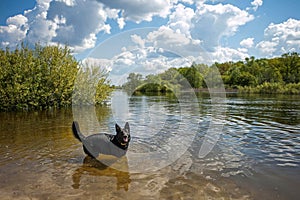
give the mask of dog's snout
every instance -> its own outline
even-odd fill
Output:
[[[124,135],[123,137],[123,141],[126,142],[128,142],[128,135]]]

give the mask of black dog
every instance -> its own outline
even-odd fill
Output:
[[[124,129],[121,129],[118,124],[115,125],[116,129],[116,135],[104,134],[106,133],[95,134],[85,137],[80,131],[78,122],[74,121],[72,125],[72,130],[74,135],[78,140],[82,142],[84,151],[85,153],[94,158],[96,158],[101,154],[112,155],[117,157],[121,157],[125,155],[126,154],[131,137],[130,136],[130,130],[128,122],[126,122]]]

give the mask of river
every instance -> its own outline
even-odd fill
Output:
[[[196,93],[196,102],[187,98],[179,101],[177,97],[172,95],[130,96],[117,90],[111,104],[104,106],[92,107],[92,111],[83,112],[79,110],[65,109],[30,112],[26,113],[20,112],[0,113],[0,199],[271,199],[298,199],[300,195],[299,187],[300,183],[300,96],[290,96],[274,95],[270,96],[227,94],[221,105],[217,102],[212,101],[208,94]],[[129,121],[132,137],[127,156],[121,161],[126,169],[115,166],[106,166],[105,162],[95,160],[86,156],[79,141],[72,136],[71,125],[74,119],[78,120],[85,134],[92,134],[92,132],[114,132],[114,122],[124,126],[125,121]],[[209,144],[205,152],[200,153],[205,144]],[[222,126],[212,126],[214,120]],[[95,113],[94,118],[85,116]],[[222,109],[220,115],[214,114]],[[90,122],[96,119],[97,124]]]

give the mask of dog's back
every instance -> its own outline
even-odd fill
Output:
[[[117,157],[121,157],[125,155],[127,151],[120,148],[111,142],[110,137],[106,134],[95,134],[87,137],[82,142],[84,146],[88,151],[89,153],[93,155],[93,157],[97,157],[100,154],[113,155]]]

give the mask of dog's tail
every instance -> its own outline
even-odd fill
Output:
[[[80,132],[79,125],[77,121],[73,121],[72,125],[72,129],[74,137],[78,139],[79,141],[83,141],[82,140],[84,137],[84,135]]]

